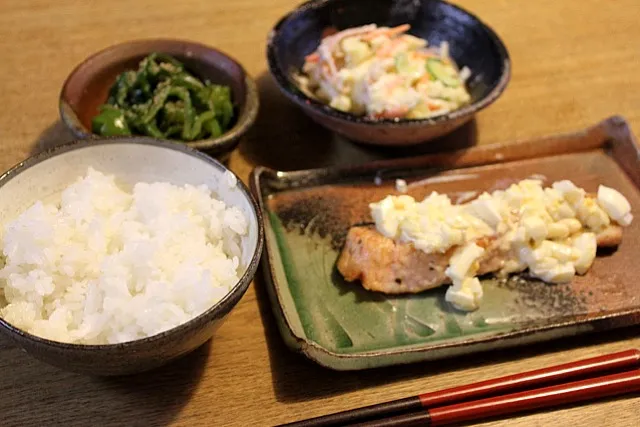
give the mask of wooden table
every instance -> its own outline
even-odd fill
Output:
[[[639,327],[598,335],[439,362],[345,374],[326,370],[287,350],[278,333],[259,277],[210,342],[192,354],[160,370],[128,378],[87,378],[40,364],[0,337],[0,426],[43,425],[272,425],[501,375],[639,346]],[[255,128],[230,158],[230,166],[245,180],[256,163],[289,170],[412,153],[367,149],[334,137],[311,122],[279,94],[265,67],[265,38],[271,26],[297,2],[289,0],[179,1],[153,0],[95,2],[91,1],[4,0],[0,1],[0,93],[4,99],[0,122],[0,166],[3,170],[40,149],[72,139],[58,120],[57,97],[67,73],[86,56],[108,45],[136,38],[171,37],[197,40],[232,53],[259,82],[262,109]],[[476,144],[495,143],[580,129],[611,115],[621,113],[640,134],[640,27],[637,22],[640,6],[637,0],[600,1],[540,0],[533,1],[467,0],[458,2],[492,26],[504,40],[514,61],[512,81],[500,100],[477,116],[477,120],[441,144],[459,144],[469,137]],[[640,398],[635,396],[486,423],[495,426],[568,425],[635,425],[640,421]]]

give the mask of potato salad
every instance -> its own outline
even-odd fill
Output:
[[[440,115],[459,108],[470,101],[470,96],[465,86],[465,82],[471,71],[465,67],[461,71],[449,55],[449,46],[445,41],[437,48],[430,48],[426,40],[407,34],[410,26],[405,24],[394,28],[380,27],[372,24],[341,31],[324,38],[315,52],[306,56],[301,75],[297,76],[298,83],[304,92],[338,110],[375,119],[420,119]]]

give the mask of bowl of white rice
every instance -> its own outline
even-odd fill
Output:
[[[247,188],[236,176],[216,160],[183,145],[144,138],[95,140],[68,144],[37,155],[14,167],[0,177],[0,330],[28,353],[43,361],[70,371],[95,375],[118,375],[144,371],[157,367],[193,350],[211,338],[216,328],[245,293],[256,271],[263,244],[263,232],[259,209]]]

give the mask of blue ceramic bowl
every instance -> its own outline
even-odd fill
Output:
[[[438,137],[450,132],[471,119],[475,113],[488,106],[498,98],[506,87],[510,77],[510,61],[507,49],[494,31],[472,14],[458,7],[439,0],[314,0],[303,4],[281,19],[270,33],[267,48],[267,56],[269,68],[279,87],[287,97],[299,106],[315,121],[340,134],[357,141],[381,145],[412,145]],[[467,83],[472,99],[471,103],[455,111],[427,119],[372,119],[338,111],[305,95],[297,86],[292,77],[303,65],[305,56],[315,51],[321,40],[323,32],[329,29],[341,30],[373,23],[382,26],[394,26],[406,23],[412,25],[409,33],[427,40],[430,45],[439,45],[443,40],[450,43],[450,54],[460,67],[467,66],[473,72]]]

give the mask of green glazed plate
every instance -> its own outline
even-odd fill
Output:
[[[433,191],[448,194],[455,200],[467,199],[483,191],[503,188],[518,180],[534,176],[549,182],[567,178],[591,192],[601,183],[616,188],[627,196],[635,212],[640,212],[640,163],[635,141],[623,119],[614,117],[582,132],[510,144],[476,147],[463,151],[398,160],[385,161],[347,168],[283,172],[258,167],[252,172],[251,183],[262,209],[266,236],[266,247],[262,264],[271,301],[283,338],[289,346],[324,366],[339,370],[352,370],[438,359],[464,354],[526,344],[566,336],[640,323],[640,264],[635,262],[640,231],[640,218],[625,230],[622,244],[616,251],[600,254],[590,271],[569,284],[551,285],[520,275],[502,281],[491,277],[483,279],[484,295],[480,310],[463,314],[444,302],[446,286],[408,296],[390,296],[366,291],[357,283],[346,283],[334,267],[347,231],[354,224],[371,221],[367,204],[395,191],[395,179],[402,178],[409,182],[409,194],[419,199]]]

